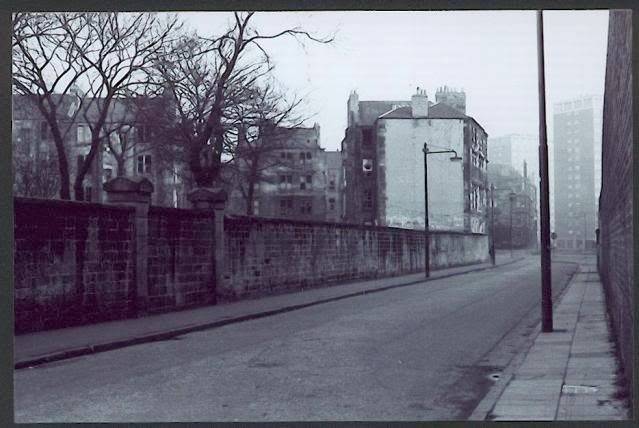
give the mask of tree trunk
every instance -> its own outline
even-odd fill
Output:
[[[253,204],[254,194],[254,185],[255,185],[254,181],[250,180],[249,180],[247,193],[246,204],[247,204],[246,209],[246,215],[250,216],[254,215],[254,208]]]
[[[119,178],[126,175],[125,165],[125,161],[124,156],[118,157],[116,155],[117,169],[116,174]]]
[[[76,201],[84,201],[85,196],[84,194],[83,179],[82,181],[78,181],[77,176],[73,186],[74,190],[74,196]]]
[[[41,112],[46,119],[50,126],[51,132],[55,145],[58,162],[58,169],[60,176],[60,198],[64,200],[71,200],[70,187],[70,180],[68,163],[66,155],[65,146],[64,142],[55,118],[57,114],[56,110],[54,107],[50,113],[43,106],[41,101],[38,105]],[[54,119],[50,120],[50,114]]]

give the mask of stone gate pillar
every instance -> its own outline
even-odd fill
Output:
[[[121,177],[112,178],[102,186],[107,194],[106,202],[110,204],[128,206],[135,208],[135,266],[136,298],[135,307],[138,317],[147,314],[148,300],[148,213],[151,200],[151,195],[154,189],[153,184],[146,177]]]
[[[227,194],[225,190],[220,188],[196,188],[187,195],[188,200],[191,202],[193,209],[209,211],[213,213],[214,223],[214,288],[211,293],[209,303],[214,304],[217,299],[217,294],[216,290],[222,286],[223,276],[225,263],[224,232],[224,215],[227,198]]]

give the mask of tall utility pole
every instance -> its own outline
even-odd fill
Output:
[[[539,155],[540,177],[540,207],[541,261],[541,288],[542,332],[553,332],[552,304],[551,261],[550,226],[549,193],[548,150],[546,128],[545,77],[543,23],[543,13],[540,9],[537,13],[537,34],[538,70],[539,116]]]

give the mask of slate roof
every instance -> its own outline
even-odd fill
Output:
[[[463,113],[443,103],[438,103],[429,107],[427,118],[435,118],[458,119],[470,118]],[[400,107],[379,116],[386,119],[391,118],[412,118],[412,109],[409,105],[408,106]]]
[[[468,119],[473,120],[480,128],[484,129],[473,117],[469,116],[450,106],[441,102],[429,106],[428,114],[425,118],[432,119]],[[403,106],[390,110],[385,113],[379,115],[378,118],[385,119],[412,119],[412,107],[408,106]]]
[[[379,116],[387,112],[393,108],[393,105],[410,105],[410,101],[359,101],[359,117],[358,124],[361,126],[372,126]]]
[[[108,112],[107,121],[118,121],[133,120],[134,116],[131,107],[134,103],[147,103],[147,108],[152,108],[154,103],[156,104],[162,101],[159,97],[156,98],[139,98],[138,100],[121,98],[117,98],[113,99]],[[41,120],[42,117],[36,105],[36,96],[12,94],[12,101],[13,106],[12,113],[12,120]],[[67,114],[71,105],[76,98],[69,94],[53,94],[54,101],[58,106],[58,117],[62,120],[68,119]],[[93,121],[98,115],[98,103],[102,102],[102,99],[92,99],[88,97],[83,100],[84,104],[88,106],[87,116]],[[78,123],[84,123],[83,113],[81,111],[76,119]]]

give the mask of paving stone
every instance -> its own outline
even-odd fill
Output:
[[[495,417],[490,420],[501,421],[551,421],[555,419],[554,416],[542,417],[543,416],[532,417],[529,415],[508,415],[510,416]]]
[[[550,405],[544,404],[538,404],[535,402],[534,404],[528,403],[521,405],[508,404],[504,405],[498,403],[493,410],[492,413],[501,417],[512,415],[517,415],[533,417],[549,417],[554,418],[556,411],[556,401]]]

